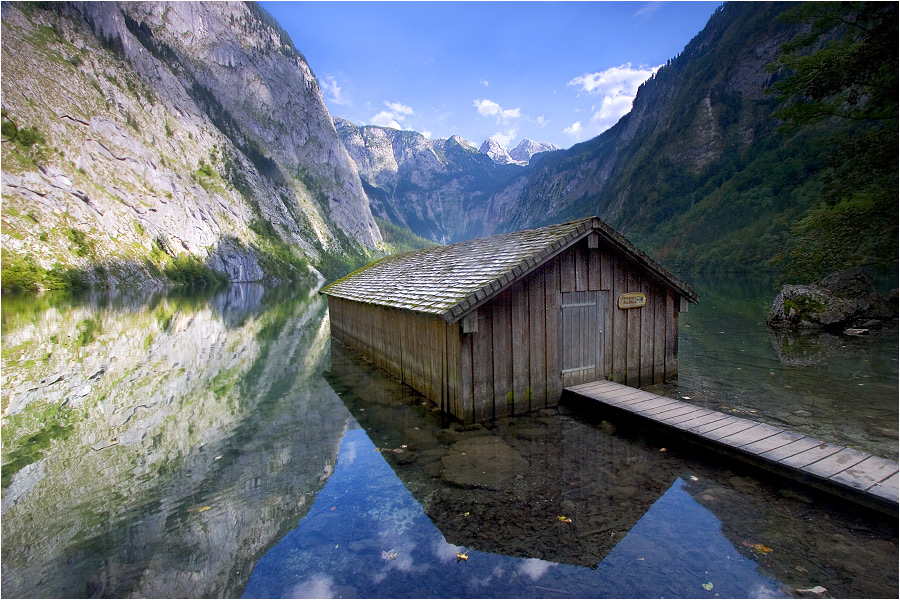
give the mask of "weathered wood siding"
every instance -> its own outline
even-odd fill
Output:
[[[637,264],[600,243],[598,248],[590,248],[584,239],[478,308],[478,332],[460,334],[459,397],[466,410],[454,414],[480,420],[510,415],[557,404],[563,387],[600,379],[608,379],[634,386],[650,385],[674,378],[677,374],[677,319],[676,294]],[[618,295],[627,292],[644,292],[648,298],[642,308],[618,309]],[[576,361],[582,360],[589,368],[563,373],[565,360]],[[593,334],[587,327],[595,327],[594,350],[584,346]],[[572,339],[572,334],[583,331],[589,338]],[[595,318],[589,303],[596,301],[599,308]],[[563,311],[570,311],[566,321],[563,317]],[[564,308],[564,298],[572,304]]]
[[[465,422],[488,420],[558,404],[563,387],[603,379],[643,387],[677,377],[677,294],[634,261],[598,240],[583,239],[477,308],[477,331],[464,333],[460,322],[451,325],[436,317],[329,297],[332,335]],[[648,299],[644,307],[619,309],[618,297],[625,292],[643,292]]]
[[[466,414],[459,400],[460,324],[448,324],[440,318],[401,310],[329,297],[330,324],[332,336],[358,352],[365,358],[439,404],[442,409],[457,415]]]

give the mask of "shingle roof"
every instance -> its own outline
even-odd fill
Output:
[[[546,261],[594,231],[609,242],[630,254],[669,285],[693,302],[699,301],[696,293],[688,286],[673,276],[598,218],[593,217],[556,225],[482,238],[390,256],[375,262],[325,287],[320,293],[350,300],[437,315],[449,322],[456,322],[468,311],[520,279]]]

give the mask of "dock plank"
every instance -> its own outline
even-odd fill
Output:
[[[810,465],[804,469],[806,472],[823,477],[831,477],[861,462],[871,455],[854,449],[844,448],[831,456]]]
[[[759,456],[773,461],[778,461],[813,448],[822,444],[820,440],[803,436],[794,441],[769,451],[759,454]]]
[[[669,399],[659,398],[648,398],[640,400],[642,401],[627,404],[627,405],[631,411],[643,413],[648,412],[654,414],[662,407],[671,406],[676,402]]]
[[[728,437],[734,434],[741,433],[754,427],[756,424],[751,421],[740,419],[736,419],[734,422],[725,426],[708,432],[707,439],[718,440]]]
[[[883,458],[870,455],[868,458],[833,476],[833,480],[861,490],[866,490],[898,472],[898,464]]]
[[[705,438],[709,439],[709,433],[711,432],[739,421],[737,418],[729,416],[724,416],[726,418],[693,427],[687,430],[700,434],[704,434]]]
[[[842,449],[840,446],[824,443],[820,443],[819,445],[802,452],[783,459],[780,462],[785,465],[801,469],[813,463],[837,453]]]
[[[889,501],[896,503],[898,502],[898,495],[900,495],[900,478],[897,473],[888,479],[870,488],[867,492],[871,494]]]
[[[692,417],[689,416],[699,416],[700,412],[704,410],[696,407],[680,404],[673,407],[668,407],[664,410],[657,413],[656,418],[667,423],[673,423],[679,420],[685,420]]]
[[[900,469],[897,462],[826,442],[774,426],[723,413],[606,380],[600,380],[566,388],[567,392],[588,400],[597,402],[654,422],[729,455],[795,478],[808,484],[897,515],[900,492]]]
[[[754,454],[762,454],[769,452],[805,437],[801,434],[788,431],[783,431],[771,437],[769,437],[746,445],[741,448],[745,451]]]
[[[713,411],[707,411],[706,413],[689,420],[677,423],[676,426],[681,429],[688,431],[692,431],[695,427],[709,423],[731,418],[726,415]]]
[[[719,441],[734,447],[742,447],[774,436],[784,431],[778,428],[764,424],[758,423],[747,429],[719,439]]]

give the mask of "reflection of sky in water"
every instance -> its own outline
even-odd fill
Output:
[[[303,521],[257,562],[243,597],[673,597],[783,597],[775,582],[756,573],[756,563],[743,557],[721,533],[721,523],[682,489],[683,483],[679,478],[595,569],[553,563],[534,558],[517,558],[468,550],[469,561],[457,561],[456,554],[464,548],[448,544],[361,428],[346,432],[335,471]],[[392,551],[397,556],[392,560],[384,557]]]

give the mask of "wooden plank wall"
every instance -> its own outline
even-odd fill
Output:
[[[329,296],[329,311],[332,336],[358,352],[365,358],[437,403],[445,410],[458,414],[465,412],[460,402],[459,362],[460,358],[460,324],[448,324],[439,318],[375,305],[363,304]]]
[[[460,335],[460,404],[466,406],[452,412],[476,421],[520,413],[557,404],[563,388],[559,351],[560,306],[562,292],[606,291],[606,310],[603,316],[601,366],[595,371],[584,373],[589,379],[607,378],[634,386],[649,385],[673,378],[677,373],[677,318],[674,293],[643,271],[637,264],[605,247],[589,249],[586,240],[564,252],[478,309],[478,332]],[[643,308],[618,309],[618,296],[626,292],[644,292],[649,300]]]
[[[562,292],[605,291],[605,313],[602,318],[601,365],[587,376],[641,387],[677,377],[677,295],[641,268],[635,261],[607,247],[601,239],[598,248],[590,248],[584,239],[476,309],[478,320],[477,332],[463,334],[460,323],[449,325],[439,318],[329,297],[332,334],[379,366],[428,397],[465,422],[487,420],[558,404],[563,388],[559,353],[560,309]],[[648,303],[642,308],[618,309],[618,296],[626,292],[644,292]]]

